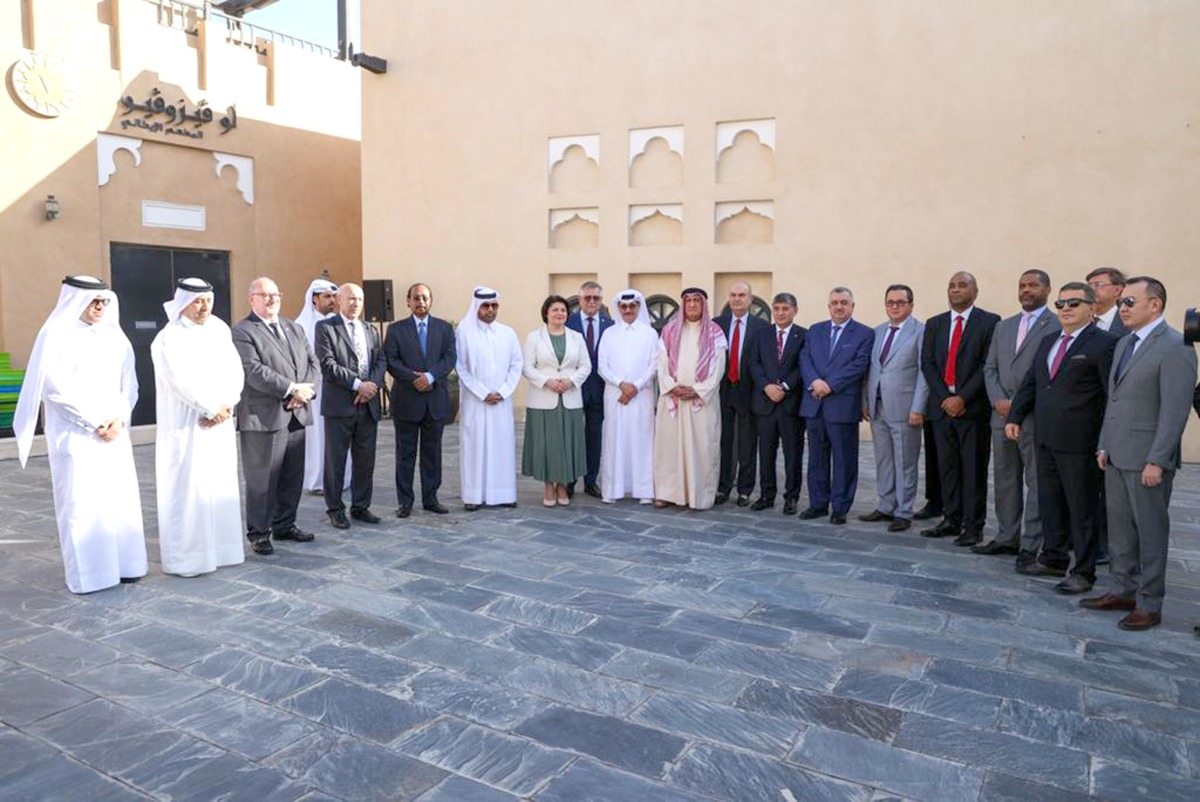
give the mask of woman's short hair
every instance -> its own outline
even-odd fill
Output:
[[[568,301],[563,297],[556,294],[552,294],[546,298],[541,307],[541,318],[545,324],[548,322],[548,313],[551,306],[556,303],[560,303],[566,308],[569,314],[570,308]]]

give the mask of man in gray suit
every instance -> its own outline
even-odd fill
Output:
[[[266,277],[256,279],[250,284],[248,299],[252,312],[232,329],[232,339],[242,361],[246,381],[236,415],[245,482],[247,533],[254,552],[264,556],[274,552],[271,540],[312,541],[313,535],[295,526],[297,508],[301,496],[305,453],[305,428],[311,424],[310,404],[321,373],[303,329],[296,323],[279,317],[281,295],[275,282]]]
[[[1032,420],[1023,425],[1019,442],[1009,441],[1004,430],[1011,403],[1028,372],[1040,344],[1045,337],[1056,335],[1061,329],[1057,317],[1046,307],[1052,283],[1048,274],[1040,269],[1031,269],[1020,274],[1018,296],[1022,311],[997,324],[984,367],[985,386],[992,407],[991,426],[996,511],[999,527],[998,535],[989,542],[972,547],[972,553],[990,555],[1017,554],[1016,569],[1019,573],[1034,573],[1057,570],[1037,563],[1036,558],[1042,543],[1042,526],[1038,510],[1036,452]]]
[[[888,532],[907,531],[913,518],[924,417],[928,399],[928,386],[921,370],[921,351],[924,335],[924,324],[912,316],[913,293],[909,285],[890,285],[885,292],[885,310],[888,321],[875,328],[869,372],[863,398],[864,418],[870,422],[875,453],[877,486],[879,501],[874,511],[858,518],[865,522],[890,521]]]
[[[1118,342],[1109,379],[1108,402],[1098,444],[1097,463],[1105,473],[1111,574],[1116,584],[1116,591],[1080,601],[1085,609],[1129,611],[1118,623],[1122,629],[1140,631],[1160,625],[1168,547],[1170,499],[1174,475],[1180,464],[1182,435],[1189,415],[1197,369],[1196,351],[1183,343],[1182,335],[1162,320],[1167,291],[1158,280],[1145,276],[1129,278],[1119,302],[1121,319],[1131,333]]]

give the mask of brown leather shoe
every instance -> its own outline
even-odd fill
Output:
[[[1131,611],[1136,609],[1136,601],[1109,593],[1098,597],[1085,598],[1079,601],[1079,606],[1085,609],[1106,611],[1110,610]]]
[[[1149,629],[1159,625],[1161,622],[1161,613],[1157,612],[1151,612],[1136,608],[1118,622],[1118,626],[1124,630],[1135,631],[1140,631]]]

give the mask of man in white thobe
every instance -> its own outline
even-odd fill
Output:
[[[605,382],[604,401],[603,445],[601,449],[600,486],[604,503],[612,503],[627,496],[638,498],[641,504],[651,504],[654,498],[653,449],[655,414],[654,381],[657,369],[658,335],[651,325],[643,294],[631,288],[617,294],[611,306],[620,312],[617,322],[608,329],[598,348],[598,371]]]
[[[120,328],[117,299],[104,282],[89,276],[69,276],[64,280],[57,305],[41,329],[31,354],[13,422],[22,467],[28,459],[41,403],[45,403],[45,433],[51,471],[56,515],[67,587],[74,593],[88,593],[141,578],[148,570],[139,493],[128,426],[138,393],[132,346]]]
[[[325,456],[324,419],[321,413],[321,390],[318,386],[316,395],[310,405],[313,422],[306,433],[303,490],[318,495],[323,493],[324,462]],[[319,321],[330,318],[335,314],[337,285],[325,279],[316,279],[311,282],[305,295],[305,304],[295,320],[305,332],[311,351],[315,352],[315,339],[316,325]],[[351,464],[348,456],[345,489],[350,486]]]
[[[499,295],[494,289],[480,286],[474,290],[471,306],[456,330],[457,371],[460,384],[460,446],[461,492],[465,510],[474,511],[485,505],[516,506],[517,492],[515,425],[511,398],[522,375],[523,359],[521,343],[513,329],[496,321],[499,307]]]
[[[228,324],[211,314],[214,296],[212,285],[202,279],[186,278],[178,282],[173,300],[163,303],[168,322],[151,344],[156,386],[156,451],[157,513],[161,560],[164,573],[192,577],[245,561],[240,532],[241,513],[237,466],[237,440],[232,415],[242,393],[244,375],[239,355],[233,345]]]

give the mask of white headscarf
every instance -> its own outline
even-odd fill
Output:
[[[634,322],[633,326],[645,325],[652,326],[646,302],[642,292],[629,288],[620,291],[610,300],[609,307],[617,324],[624,324],[624,320],[619,311],[620,302],[625,301],[636,300],[639,305],[638,315]]]
[[[473,321],[478,325],[482,325],[478,319],[478,309],[482,303],[494,301],[498,301],[499,297],[499,293],[495,290],[491,288],[483,286],[476,286],[473,291],[471,303],[466,314],[460,323],[460,326],[468,322]]]
[[[196,278],[182,278],[177,283],[174,298],[164,303],[163,307],[167,317],[168,324],[174,321],[181,315],[182,311],[199,297],[206,295],[212,300],[214,296],[212,285],[202,279]]]
[[[326,292],[337,293],[338,286],[326,279],[315,279],[310,284],[304,296],[304,304],[295,320],[305,331],[312,346],[315,336],[315,328],[317,321],[325,318],[326,316],[318,314],[312,303],[314,295]]]
[[[20,463],[24,468],[31,448],[43,395],[48,349],[56,335],[77,324],[86,308],[97,298],[107,298],[109,304],[101,321],[97,324],[110,326],[121,335],[127,347],[133,350],[120,328],[119,304],[117,298],[104,281],[94,277],[81,275],[64,277],[56,306],[40,329],[30,356],[14,416],[13,427],[17,441]]]

